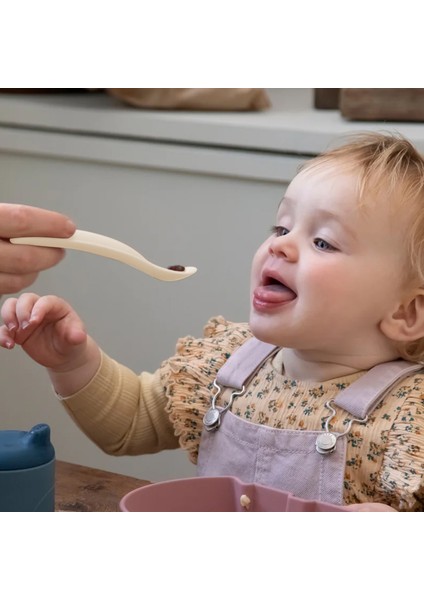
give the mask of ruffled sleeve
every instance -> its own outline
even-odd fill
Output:
[[[387,445],[383,461],[380,484],[389,504],[399,510],[414,511],[424,511],[424,444],[423,440],[424,430],[424,388],[421,394],[408,397],[402,404],[388,436]]]
[[[189,336],[179,340],[176,349],[176,355],[163,363],[161,367],[161,380],[168,400],[166,409],[173,424],[175,433],[179,438],[180,446],[188,451],[191,462],[196,463],[203,425],[202,420],[205,413],[209,407],[213,388],[213,382],[218,371],[235,350],[252,336],[247,324],[237,324],[227,321],[222,317],[215,317],[208,322],[204,330],[204,338],[198,339]]]

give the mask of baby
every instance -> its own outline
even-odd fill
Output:
[[[96,444],[109,454],[141,454],[179,447],[185,448],[203,476],[233,475],[245,480],[280,488],[300,496],[351,506],[352,510],[423,510],[424,498],[424,378],[420,363],[424,355],[424,159],[408,141],[399,136],[372,133],[360,136],[309,161],[293,179],[279,207],[271,234],[254,255],[251,276],[251,310],[249,323],[232,323],[219,316],[210,320],[201,339],[187,338],[179,340],[175,356],[165,361],[156,372],[137,374],[108,357],[87,333],[80,318],[64,300],[53,296],[40,297],[30,293],[6,300],[1,311],[0,345],[9,349],[19,344],[32,359],[46,367],[55,390],[70,415]],[[231,390],[224,389],[210,402],[220,383],[213,383],[223,365],[242,382],[228,387],[244,388],[230,397]]]

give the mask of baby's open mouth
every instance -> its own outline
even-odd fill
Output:
[[[255,291],[255,296],[265,302],[274,303],[281,303],[290,301],[296,298],[297,294],[290,288],[281,281],[271,276],[265,276],[262,281],[260,286],[257,287]]]

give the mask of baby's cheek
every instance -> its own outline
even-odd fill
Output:
[[[259,268],[259,266],[261,266],[268,255],[269,247],[269,240],[267,239],[256,251],[253,257],[252,264],[252,269],[256,267]]]
[[[304,282],[305,286],[316,293],[320,297],[339,302],[344,302],[355,297],[359,293],[363,294],[363,287],[346,277],[344,271],[318,268],[310,270],[303,278],[299,273],[299,280]]]
[[[266,254],[262,246],[255,254],[252,261],[251,268],[251,285],[252,289],[257,284],[260,279],[261,273],[262,268]]]

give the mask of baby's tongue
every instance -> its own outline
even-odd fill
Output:
[[[265,286],[260,287],[261,296],[269,302],[284,302],[292,300],[297,296],[294,291],[280,283],[275,282]]]

